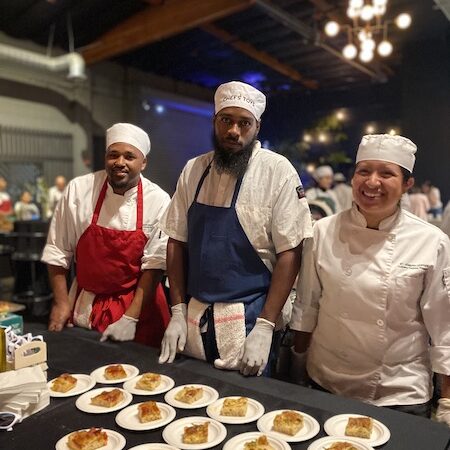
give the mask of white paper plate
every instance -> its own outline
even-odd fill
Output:
[[[123,386],[124,389],[133,394],[146,396],[150,396],[155,395],[166,392],[173,388],[175,384],[173,379],[165,375],[161,374],[161,382],[159,386],[153,390],[147,390],[136,388],[136,382],[140,379],[142,375],[140,375],[132,379],[125,382]]]
[[[259,432],[248,432],[236,436],[231,439],[224,444],[223,450],[244,450],[244,445],[248,442],[256,439],[264,434]],[[268,440],[271,446],[276,450],[291,450],[290,445],[286,442],[272,435],[266,434]]]
[[[131,405],[121,411],[117,414],[115,419],[117,424],[123,428],[135,431],[140,431],[156,429],[166,425],[174,419],[176,415],[175,409],[164,403],[157,402],[157,405],[160,409],[162,418],[158,420],[142,423],[140,421],[138,417],[138,407],[139,403]]]
[[[48,382],[47,385],[49,389],[49,393],[51,397],[68,397],[78,395],[83,393],[91,389],[95,386],[96,382],[91,376],[84,374],[70,374],[78,380],[74,388],[70,390],[65,393],[54,391],[51,388],[56,378]]]
[[[225,416],[220,414],[220,413],[224,400],[228,398],[239,398],[239,396],[232,397],[227,397],[221,398],[216,401],[208,406],[206,411],[208,416],[223,423],[230,424],[242,424],[249,423],[255,421],[263,415],[265,410],[263,405],[259,402],[253,399],[248,398],[248,404],[247,411],[246,415],[242,417],[230,416]]]
[[[225,426],[221,423],[206,417],[194,416],[192,417],[185,417],[171,423],[163,430],[162,437],[169,444],[184,450],[199,450],[213,447],[221,443],[226,437],[227,432]],[[182,442],[182,437],[185,427],[195,424],[202,424],[209,421],[208,438],[208,442],[201,444],[186,444]]]
[[[121,364],[127,374],[128,375],[124,378],[112,380],[109,380],[104,377],[104,372],[106,368],[112,365],[117,365],[115,364],[110,364],[97,368],[89,374],[99,383],[106,384],[116,384],[124,382],[131,379],[135,377],[139,374],[139,369],[133,365],[125,364]]]
[[[301,414],[304,420],[304,424],[301,430],[293,436],[275,431],[272,429],[275,416],[287,410],[275,410],[277,411],[272,411],[264,415],[258,420],[257,425],[258,430],[265,434],[269,434],[287,442],[299,442],[311,439],[318,434],[320,430],[320,426],[317,420],[313,417],[305,413],[298,411],[294,411]]]
[[[143,444],[133,447],[127,450],[180,450],[177,448],[167,444],[157,443],[150,443],[148,444]]]
[[[110,387],[110,388],[103,387],[105,388],[100,388],[89,391],[83,394],[77,399],[75,404],[77,408],[84,412],[97,414],[113,412],[121,409],[131,403],[132,399],[132,395],[128,392],[120,388],[124,395],[124,400],[111,408],[93,405],[91,403],[91,398],[105,391],[111,391],[115,388]]]
[[[348,442],[352,444],[357,450],[375,450],[369,444],[356,441],[354,438],[341,438],[332,436],[328,436],[319,439],[313,442],[309,445],[307,450],[326,450],[333,444],[337,442]]]
[[[125,437],[115,431],[107,429],[102,429],[102,431],[106,432],[108,437],[108,442],[106,446],[101,447],[102,450],[120,450],[124,448],[126,444]],[[71,432],[64,436],[57,442],[55,446],[56,450],[70,450],[67,444],[68,436],[74,432]]]
[[[217,391],[213,388],[209,386],[205,385],[197,384],[188,384],[186,385],[178,386],[166,393],[165,397],[165,401],[169,404],[177,408],[184,409],[195,409],[207,406],[214,402],[218,399],[219,395]],[[186,386],[198,388],[201,387],[203,388],[203,394],[202,398],[191,404],[181,402],[175,399],[176,394]]]
[[[345,434],[345,430],[349,417],[369,417],[357,414],[340,414],[342,415],[337,415],[330,418],[324,423],[324,430],[328,435],[342,437],[348,438]],[[368,439],[365,438],[351,437],[353,440],[367,444],[373,447],[382,445],[390,439],[390,431],[386,426],[377,420],[373,418],[373,427],[371,437]]]

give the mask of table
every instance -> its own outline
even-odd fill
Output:
[[[157,361],[158,353],[155,349],[131,342],[123,343],[109,342],[99,343],[99,333],[77,328],[68,328],[60,333],[47,332],[44,324],[26,324],[25,332],[42,333],[48,345],[48,380],[64,372],[87,373],[105,364],[120,363],[134,364],[142,371],[151,371],[166,374],[175,380],[176,385],[198,383],[209,385],[217,389],[221,397],[231,395],[242,395],[256,399],[264,405],[267,412],[278,409],[297,409],[315,417],[321,425],[321,431],[313,440],[326,435],[322,428],[325,420],[336,414],[346,413],[365,414],[378,419],[391,430],[391,438],[385,445],[377,448],[385,450],[445,450],[450,448],[450,428],[423,418],[365,404],[358,401],[347,399],[273,379],[258,377],[245,378],[236,372],[220,371],[201,361],[181,357],[172,364],[159,365]],[[162,442],[162,429],[142,432],[134,432],[122,429],[115,423],[116,412],[104,414],[89,414],[79,411],[75,406],[76,397],[52,398],[49,406],[42,411],[26,419],[11,432],[0,432],[0,449],[17,450],[31,449],[36,450],[51,450],[62,436],[73,431],[94,426],[117,430],[127,439],[125,450],[142,443]],[[226,441],[240,433],[257,430],[255,423],[240,425],[227,425],[227,439],[213,449],[221,449]],[[176,419],[187,416],[198,415],[206,416],[206,408],[193,410],[176,409]],[[164,394],[150,397],[133,396],[132,404],[151,399],[163,402]],[[295,450],[306,450],[312,440],[290,445]]]

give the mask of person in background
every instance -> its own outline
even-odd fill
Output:
[[[48,328],[52,331],[59,331],[69,323],[103,332],[101,340],[109,338],[120,341],[135,340],[155,347],[159,345],[170,317],[168,307],[160,281],[166,266],[166,253],[167,237],[158,229],[158,222],[170,200],[169,195],[158,186],[141,175],[147,164],[147,156],[150,150],[150,139],[145,131],[131,124],[117,123],[107,130],[106,137],[105,170],[100,171],[75,178],[69,183],[54,213],[42,259],[47,264],[54,297]],[[76,277],[68,293],[66,278],[72,259],[76,259]]]
[[[48,201],[47,218],[50,219],[55,211],[56,206],[61,198],[64,190],[66,186],[66,178],[60,175],[55,178],[55,183],[48,191]]]
[[[450,424],[450,240],[442,231],[398,207],[400,198],[414,183],[412,176],[416,150],[415,144],[405,137],[386,135],[364,135],[357,153],[355,173],[352,179],[354,203],[352,209],[318,221],[314,226],[314,237],[305,244],[295,303],[290,326],[295,331],[294,372],[301,373],[302,361],[307,360],[307,371],[315,386],[336,394],[414,414],[429,417],[433,392],[432,371],[442,376],[442,390],[437,413],[438,419]]]
[[[440,191],[437,187],[432,185],[431,181],[427,180],[422,185],[422,192],[427,195],[430,204],[430,208],[428,212],[433,219],[441,220],[442,216],[442,212],[443,204],[441,200],[441,196]]]
[[[430,204],[427,195],[421,192],[421,189],[417,186],[413,186],[410,191],[409,197],[410,199],[410,212],[423,220],[428,222],[428,212],[430,208]]]
[[[449,201],[446,206],[443,213],[442,221],[440,225],[440,227],[450,238],[450,201]]]
[[[30,192],[25,190],[21,193],[20,200],[15,203],[14,208],[14,212],[16,219],[20,221],[39,220],[40,218],[40,212],[38,206],[32,202],[33,198]]]
[[[334,184],[333,191],[337,199],[339,207],[341,211],[351,208],[353,199],[352,188],[346,182],[346,177],[341,173],[339,172],[334,174]]]
[[[0,176],[0,231],[11,231],[13,227],[10,219],[13,214],[13,209],[11,199],[9,194],[7,191],[7,182],[4,177]]]
[[[245,375],[261,375],[266,367],[270,368],[269,357],[274,339],[275,325],[285,304],[294,282],[300,262],[302,240],[312,235],[310,215],[298,173],[285,157],[263,148],[257,138],[260,127],[260,120],[266,104],[265,95],[248,84],[234,81],[219,86],[215,93],[214,140],[214,150],[189,161],[180,176],[175,193],[160,226],[169,236],[167,262],[172,304],[172,318],[164,336],[160,358],[161,363],[174,361],[177,350],[183,350],[191,356],[214,363],[216,368],[238,370]]]
[[[340,207],[339,202],[332,188],[333,180],[333,169],[328,165],[323,165],[316,168],[313,174],[313,177],[316,183],[316,187],[313,187],[306,190],[306,199],[309,201],[318,199],[322,200],[326,199],[334,213],[341,211]]]

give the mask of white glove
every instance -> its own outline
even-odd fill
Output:
[[[164,334],[161,346],[161,353],[159,359],[159,363],[164,363],[166,362],[171,363],[174,361],[177,351],[183,351],[186,343],[187,333],[187,323],[186,319],[187,313],[187,305],[183,302],[171,307],[172,317]]]
[[[440,422],[444,423],[450,426],[450,398],[440,398],[438,402],[439,404],[436,412],[436,416],[435,416],[437,421]]]
[[[113,340],[120,341],[129,341],[134,339],[136,331],[136,327],[138,320],[134,318],[127,316],[124,314],[119,320],[109,325],[105,330],[100,338],[100,342],[106,341],[109,338]]]
[[[309,380],[309,377],[306,368],[307,352],[299,353],[298,354],[295,350],[293,345],[290,349],[291,353],[290,378],[292,382],[299,385],[306,386]]]
[[[257,318],[256,323],[254,327],[246,338],[244,345],[239,356],[241,361],[240,368],[240,372],[244,375],[255,375],[260,376],[263,372],[268,362],[269,356],[275,324],[263,318]]]

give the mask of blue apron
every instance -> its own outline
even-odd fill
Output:
[[[198,184],[193,202],[188,211],[188,276],[187,291],[189,296],[211,305],[216,302],[242,302],[245,306],[246,335],[250,332],[262,310],[271,281],[271,273],[260,258],[247,237],[239,221],[235,207],[242,182],[242,176],[237,180],[230,208],[205,205],[197,202],[197,198],[204,181],[211,168],[211,162],[204,172]],[[208,339],[215,339],[212,317],[213,311],[210,307],[206,312],[201,325],[207,321],[209,330]],[[206,346],[207,360],[213,359],[214,355],[209,358]]]

